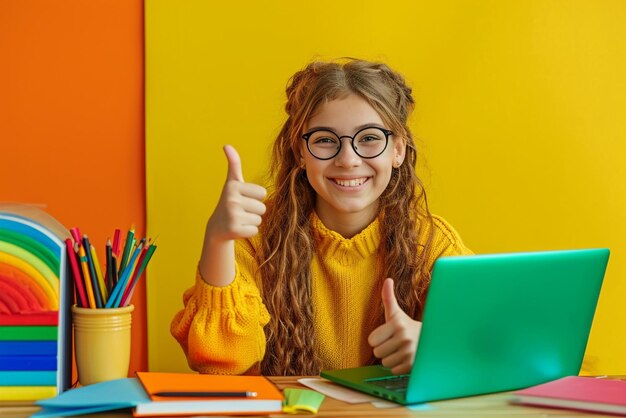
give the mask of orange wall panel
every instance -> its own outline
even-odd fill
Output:
[[[47,210],[67,227],[79,226],[98,250],[100,261],[104,260],[104,245],[116,227],[126,230],[133,222],[140,236],[145,236],[145,191],[143,85],[143,0],[1,0],[0,5],[0,201],[23,202],[45,204]],[[143,280],[133,296],[136,309],[133,313],[131,375],[136,370],[146,370],[145,284]]]

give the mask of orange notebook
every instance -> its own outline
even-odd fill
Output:
[[[253,415],[276,412],[280,412],[282,408],[283,396],[277,387],[264,376],[231,376],[181,373],[136,372],[138,379],[152,401],[139,404],[133,412],[133,416],[190,415],[232,414],[245,415]]]

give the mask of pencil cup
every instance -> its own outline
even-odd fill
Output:
[[[119,308],[99,309],[82,308],[75,305],[72,307],[76,361],[79,381],[82,386],[104,381],[127,377],[130,359],[131,339],[131,313],[134,309],[133,305]]]

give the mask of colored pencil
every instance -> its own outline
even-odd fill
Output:
[[[85,234],[82,241],[85,253],[85,256],[89,270],[89,273],[91,280],[93,292],[96,303],[96,308],[103,308],[104,306],[101,290],[99,286],[93,259],[92,258],[90,250],[91,246],[87,235]]]
[[[85,252],[83,247],[79,242],[74,245],[79,249],[77,249],[79,256],[80,264],[82,269],[84,281],[86,288],[87,293],[87,297],[89,301],[89,308],[96,308],[97,306],[93,292],[92,284],[90,276],[88,264]]]
[[[114,232],[114,236],[112,248],[112,253],[119,257],[119,253],[120,233],[121,233],[120,229],[116,228]]]
[[[80,229],[78,228],[72,228],[71,227],[70,232],[75,242],[80,242],[81,240],[81,236]]]
[[[104,305],[108,297],[108,292],[104,278],[102,274],[100,265],[95,248],[92,244],[90,247],[91,252],[91,256],[94,264],[98,281],[99,287],[101,291],[102,301]]]
[[[139,257],[136,263],[136,268],[134,268],[131,276],[129,280],[129,283],[125,290],[121,300],[121,306],[125,306],[125,303],[132,289],[136,282],[139,278],[138,273],[143,262],[145,258],[149,248],[149,244],[145,244],[142,249]]]
[[[112,277],[111,292],[109,293],[112,293],[112,289],[114,288],[118,281],[119,275],[118,277],[117,260],[118,258],[114,251],[112,251],[112,257],[111,255],[112,261],[111,260],[112,272]]]
[[[134,236],[134,224],[127,234],[126,241],[124,246],[124,250],[120,264],[118,274],[119,272],[121,278],[121,272],[125,269],[128,259],[133,244]]]
[[[152,244],[149,248],[145,256],[143,261],[136,274],[136,278],[131,285],[130,289],[127,296],[122,302],[120,306],[128,306],[133,294],[136,287],[136,283],[143,273],[152,256],[156,249],[156,245]]]
[[[118,303],[120,302],[124,292],[127,290],[131,283],[131,279],[133,276],[139,265],[139,259],[143,252],[143,243],[141,246],[137,246],[133,248],[132,255],[128,263],[125,270],[126,274],[126,283],[118,299]],[[143,238],[141,241],[145,241]]]
[[[66,246],[67,254],[71,267],[74,279],[74,283],[76,292],[76,302],[77,306],[82,307],[88,307],[88,301],[85,294],[83,280],[79,268],[77,259],[74,251],[72,239],[68,238],[65,240]]]
[[[108,239],[105,247],[106,265],[105,271],[106,285],[107,289],[110,295],[113,286],[112,269],[112,248],[110,239]]]
[[[128,283],[129,276],[132,272],[132,268],[134,264],[139,253],[138,248],[132,255],[127,265],[123,270],[121,274],[119,282],[116,285],[113,292],[106,305],[107,308],[115,307],[119,307],[121,301],[122,295]]]

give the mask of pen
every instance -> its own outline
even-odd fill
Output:
[[[161,391],[153,394],[154,396],[169,397],[236,397],[241,398],[256,397],[258,392],[246,391],[192,391],[188,392],[182,391]]]

